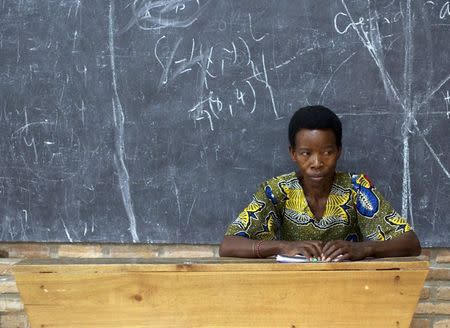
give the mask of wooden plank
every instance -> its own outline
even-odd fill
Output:
[[[15,265],[14,272],[61,272],[65,271],[70,272],[76,271],[80,272],[115,272],[140,271],[144,272],[153,271],[182,271],[193,272],[214,271],[218,272],[227,271],[253,271],[263,269],[273,271],[319,271],[352,270],[365,270],[369,269],[380,270],[407,270],[428,269],[428,262],[414,258],[380,259],[374,260],[327,263],[316,262],[308,263],[278,263],[273,259],[260,260],[242,259],[225,259],[221,258],[201,259],[185,259],[47,259],[25,260]]]
[[[387,269],[386,261],[380,261],[378,269],[369,264],[365,270],[360,262],[334,263],[325,263],[327,270],[317,269],[317,263],[299,264],[283,264],[266,262],[198,264],[197,269],[186,271],[183,263],[160,264],[173,271],[157,270],[158,264],[105,264],[98,266],[94,264],[46,265],[19,264],[14,274],[32,327],[236,327],[409,327],[428,270],[418,261],[409,261],[409,268],[398,269],[397,263],[390,263],[391,270]],[[235,270],[236,266],[243,266],[242,270]],[[106,266],[107,270],[97,270]],[[353,264],[354,270],[348,269]],[[38,271],[43,268],[49,271]]]

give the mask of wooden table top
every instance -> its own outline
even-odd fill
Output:
[[[101,272],[114,271],[191,271],[195,272],[210,271],[253,271],[257,270],[278,271],[319,271],[354,270],[427,270],[430,264],[422,257],[395,257],[397,258],[368,259],[360,261],[330,262],[286,263],[278,263],[274,258],[264,259],[220,258],[154,258],[150,259],[134,258],[116,258],[112,259],[106,258],[89,259],[83,258],[37,259],[26,259],[14,264],[13,272],[31,272],[44,273],[47,269],[52,272],[91,271]]]

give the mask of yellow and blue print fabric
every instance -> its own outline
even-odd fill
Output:
[[[362,174],[336,173],[330,194],[327,201],[324,213],[322,218],[315,218],[308,205],[303,189],[295,172],[270,179],[262,184],[253,196],[252,201],[229,226],[226,232],[228,236],[236,235],[253,239],[268,240],[280,239],[285,240],[347,240],[351,241],[374,240],[388,240],[412,229],[405,219],[398,214],[376,189],[368,178]]]

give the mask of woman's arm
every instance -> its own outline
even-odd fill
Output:
[[[368,257],[387,257],[410,256],[416,256],[420,255],[421,251],[421,246],[419,241],[415,233],[411,230],[397,237],[390,240],[380,242],[378,241],[371,241],[367,242],[369,251]]]
[[[237,236],[225,236],[220,246],[219,255],[223,257],[263,258],[264,258],[279,254],[288,255],[295,255],[300,254],[309,258],[314,257],[318,258],[321,256],[323,243],[322,241],[287,241],[275,240],[271,241],[261,240],[253,240],[248,238]]]
[[[352,185],[356,193],[355,204],[358,225],[363,236],[366,241],[347,246],[342,243],[333,242],[324,246],[324,256],[331,256],[333,259],[337,253],[342,252],[343,259],[359,259],[367,257],[384,257],[415,256],[420,254],[421,250],[420,243],[416,235],[412,230],[406,219],[401,216],[375,187],[367,176],[361,175],[352,177]]]

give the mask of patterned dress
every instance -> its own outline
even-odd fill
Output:
[[[228,227],[225,236],[241,236],[253,239],[266,240],[320,240],[324,241],[335,240],[361,241],[366,240],[388,240],[410,230],[410,226],[404,218],[399,215],[375,188],[367,177],[362,174],[336,173],[330,194],[327,201],[324,213],[322,218],[315,218],[308,205],[303,189],[295,172],[270,179],[263,183],[255,193],[251,202]]]

